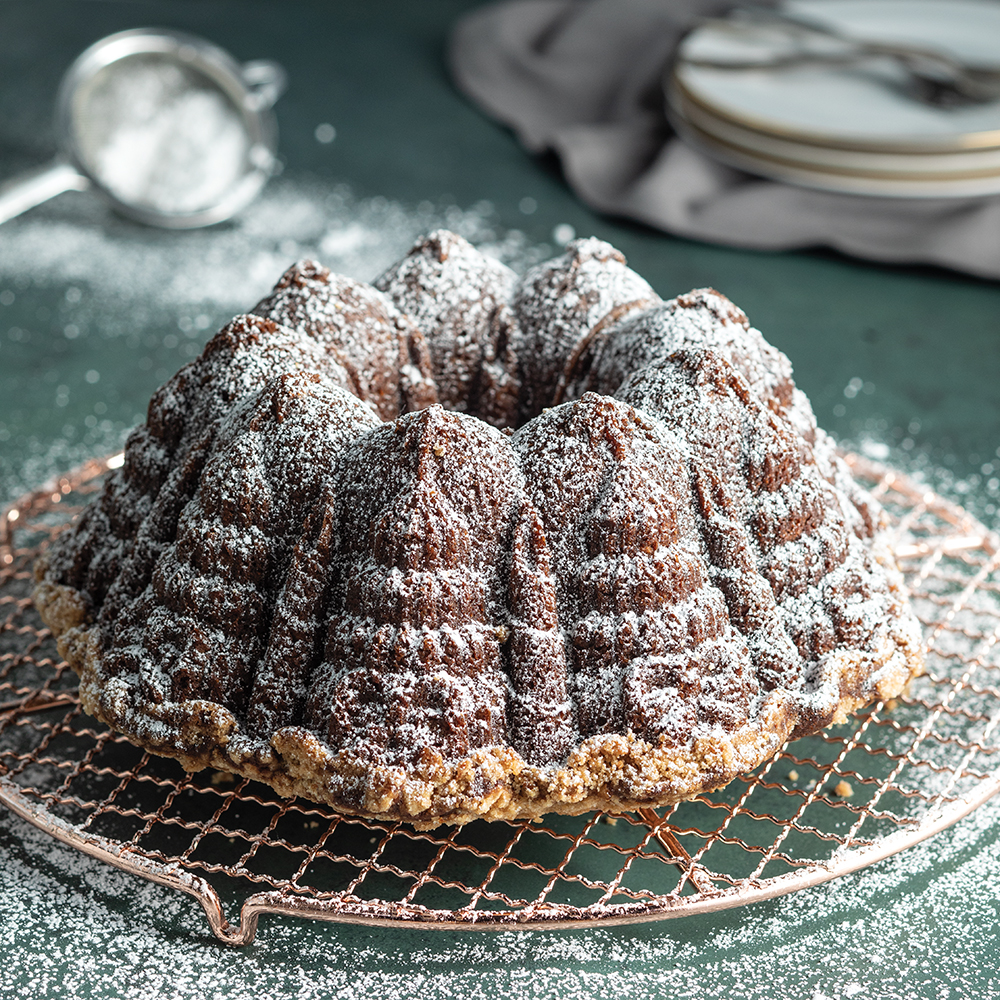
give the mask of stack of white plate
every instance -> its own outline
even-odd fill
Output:
[[[832,40],[824,53],[822,39],[810,41],[819,58],[775,68],[733,69],[706,64],[768,62],[789,56],[789,46],[801,45],[785,30],[762,21],[747,26],[746,21],[709,22],[695,29],[682,44],[667,80],[668,112],[677,132],[715,158],[751,173],[819,189],[901,197],[958,197],[1000,193],[1000,100],[938,107],[918,99],[906,68],[891,58],[869,58],[834,66],[822,58],[839,50]],[[859,39],[939,50],[970,64],[1000,66],[1000,3],[986,0],[789,0],[781,9]]]

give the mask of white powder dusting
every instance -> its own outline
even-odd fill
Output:
[[[533,780],[530,813],[565,802],[561,788],[572,779],[576,804],[592,791],[630,802],[669,801],[734,776],[767,758],[795,725],[806,732],[832,718],[841,697],[873,698],[868,676],[890,653],[903,673],[880,696],[894,697],[916,659],[917,630],[844,515],[851,502],[825,481],[789,422],[781,421],[722,354],[692,349],[634,373],[618,391],[623,402],[596,393],[545,411],[508,438],[471,416],[462,418],[397,391],[399,357],[416,355],[399,340],[409,322],[380,291],[304,262],[290,270],[250,317],[235,321],[152,399],[148,422],[129,440],[123,472],[49,553],[46,579],[89,595],[108,643],[91,672],[101,691],[101,719],[148,747],[147,718],[179,726],[170,746],[204,765],[205,729],[189,744],[190,713],[203,717],[205,699],[225,707],[227,759],[240,771],[247,752],[231,726],[273,743],[296,776],[311,774],[296,790],[341,808],[354,806],[363,760],[366,809],[380,815],[451,821],[491,810],[497,771],[491,757],[468,758],[473,787],[458,792],[448,776],[413,771],[428,747],[448,766],[486,748],[512,746],[544,771]],[[466,303],[512,295],[513,331],[530,321],[558,367],[610,317],[654,292],[607,243],[577,240],[566,255],[530,271],[518,282],[459,236],[440,232],[389,273],[407,303],[434,300],[423,325],[448,375],[456,342],[477,349],[451,388],[475,408],[491,323],[472,331],[453,320]],[[552,576],[525,566],[508,586],[506,538],[537,507],[548,541],[533,543],[539,563],[552,567],[563,652],[528,650],[508,612],[508,596],[552,586]],[[644,739],[642,776],[616,775],[569,754],[587,738]],[[283,583],[289,540],[330,497],[331,538],[318,552],[320,566]],[[365,413],[340,440],[341,457],[316,448],[314,429],[348,404]],[[251,560],[218,545],[227,524],[258,528],[266,546]],[[661,308],[681,315],[714,295],[716,326],[737,312],[714,293],[696,293]],[[277,375],[244,428],[241,403],[220,426],[214,423],[246,392]],[[536,349],[511,358],[547,400],[556,379],[538,377]],[[428,582],[420,572],[401,587],[393,572],[461,568],[458,580]],[[301,724],[318,737],[304,750],[278,732]],[[276,676],[261,688],[261,657],[278,643]],[[289,660],[307,696],[288,701]],[[389,792],[383,788],[375,769],[403,767]],[[391,426],[344,392],[357,382],[357,396],[378,407]],[[503,813],[526,814],[516,785]],[[315,350],[316,342],[338,353],[335,372]],[[865,670],[841,679],[843,664],[860,658]],[[545,712],[553,702],[567,705],[557,725]],[[38,611],[53,628],[63,628],[42,600]],[[512,617],[539,624],[528,603]],[[330,469],[328,482],[313,481],[312,469]],[[759,333],[739,328],[745,339],[764,345]],[[675,606],[703,593],[681,616]],[[290,419],[308,398],[303,421]]]
[[[86,295],[74,311],[79,329],[110,312],[112,322],[123,319],[122,303],[132,308],[140,302],[180,317],[196,318],[200,306],[215,307],[229,315],[245,309],[271,289],[278,276],[296,259],[315,258],[337,273],[369,282],[406,253],[418,235],[443,227],[458,233],[487,254],[520,271],[552,254],[549,244],[534,245],[518,230],[500,231],[487,201],[467,208],[425,201],[413,207],[379,197],[358,200],[346,186],[283,180],[271,183],[261,197],[229,224],[186,232],[164,232],[116,220],[99,201],[77,197],[40,208],[5,225],[0,247],[0,285],[22,289],[26,284],[86,286]],[[218,328],[214,319],[200,328]]]
[[[5,848],[0,873],[0,949],[13,973],[2,995],[16,998],[97,996],[124,1000],[149,997],[362,998],[385,995],[402,998],[631,998],[661,997],[772,1000],[775,996],[905,1000],[946,997],[996,1000],[1000,995],[992,936],[998,895],[995,879],[1000,849],[990,831],[1000,818],[1000,803],[991,803],[936,839],[855,875],[767,903],[706,917],[626,928],[491,934],[379,930],[263,916],[255,944],[238,951],[211,942],[201,909],[187,897],[125,875],[56,844],[16,818],[0,814],[0,844]]]
[[[86,92],[82,104],[83,123],[78,136],[84,159],[97,179],[122,202],[169,214],[194,213],[220,204],[242,178],[248,167],[249,139],[240,114],[224,94],[193,74],[160,56],[132,56],[106,67]]]

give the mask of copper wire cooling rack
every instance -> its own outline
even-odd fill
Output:
[[[895,517],[898,554],[925,632],[928,671],[893,705],[876,704],[844,725],[785,746],[774,759],[720,791],[675,806],[628,815],[547,816],[542,822],[482,822],[421,832],[404,825],[343,817],[318,804],[277,798],[268,787],[211,770],[189,775],[174,762],[148,755],[81,712],[74,678],[30,604],[31,565],[39,550],[75,513],[118,458],[88,464],[9,507],[0,520],[0,802],[54,837],[110,864],[197,897],[217,937],[231,945],[251,942],[262,912],[374,925],[500,929],[636,922],[717,910],[780,895],[838,877],[913,845],[957,821],[1000,789],[1000,547],[996,538],[965,512],[891,471],[850,457],[851,464]],[[223,909],[240,906],[240,923],[229,924]]]

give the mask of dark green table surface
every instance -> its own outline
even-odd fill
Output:
[[[189,358],[227,317],[250,306],[293,258],[309,254],[361,278],[371,278],[429,226],[448,225],[496,248],[517,267],[555,251],[558,225],[613,241],[665,297],[705,284],[723,289],[790,358],[822,424],[849,444],[917,473],[995,525],[1000,487],[1000,287],[938,270],[878,267],[820,252],[790,254],[757,253],[696,244],[595,215],[574,200],[552,164],[527,157],[510,134],[483,117],[452,90],[442,64],[446,28],[470,4],[243,2],[112,3],[95,0],[6,0],[0,7],[0,177],[45,161],[56,152],[50,112],[60,75],[78,51],[106,33],[142,24],[183,28],[213,39],[241,59],[276,57],[289,69],[291,86],[278,106],[284,173],[240,220],[210,231],[182,234],[152,232],[114,218],[93,194],[70,193],[0,229],[0,502],[81,460],[114,449],[141,414],[152,390]],[[724,914],[623,929],[507,934],[374,930],[265,917],[254,945],[235,951],[214,944],[196,903],[66,851],[9,814],[0,814],[0,997],[404,997],[499,996],[552,997],[1000,997],[996,807],[992,803],[935,840],[834,884]],[[336,140],[321,144],[314,135],[319,123],[335,125]]]

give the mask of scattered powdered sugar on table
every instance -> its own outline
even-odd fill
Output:
[[[160,231],[118,220],[93,198],[51,203],[5,225],[4,239],[0,243],[0,287],[17,286],[25,281],[45,285],[86,285],[88,294],[75,310],[78,325],[104,316],[103,309],[118,302],[117,320],[132,316],[121,308],[141,303],[183,317],[200,308],[214,307],[229,316],[250,306],[270,290],[278,276],[295,260],[313,257],[338,273],[369,282],[406,253],[418,235],[443,227],[458,233],[486,253],[519,271],[551,255],[551,246],[532,244],[520,230],[501,231],[493,219],[493,206],[482,201],[467,209],[427,201],[411,207],[379,197],[358,200],[347,186],[279,180],[270,184],[261,197],[230,223],[196,231]]]
[[[1000,803],[991,803],[931,841],[854,875],[773,901],[715,915],[627,928],[589,929],[573,932],[485,933],[371,929],[263,916],[255,944],[233,950],[212,941],[200,907],[188,897],[126,875],[60,846],[15,817],[0,813],[0,839],[6,861],[0,868],[0,951],[13,975],[2,994],[13,998],[100,996],[106,998],[160,997],[357,998],[385,995],[401,998],[502,997],[566,998],[720,997],[771,1000],[777,995],[815,999],[1000,998],[1000,977],[989,976],[996,962],[988,932],[995,920],[1000,849],[990,831],[1000,817]]]

